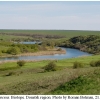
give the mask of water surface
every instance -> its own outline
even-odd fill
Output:
[[[61,48],[66,50],[66,54],[61,54],[49,55],[35,56],[27,56],[13,57],[6,57],[0,58],[1,61],[14,60],[39,60],[52,59],[59,59],[72,58],[81,56],[85,56],[83,55],[87,56],[92,55],[86,52],[81,51],[76,49],[68,48]]]
[[[27,41],[29,42],[13,42],[15,43],[26,44],[36,44],[37,43],[38,44],[42,42],[37,41],[31,41],[33,42],[29,41],[31,42]]]

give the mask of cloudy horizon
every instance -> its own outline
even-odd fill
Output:
[[[91,2],[83,1],[84,2],[77,1],[73,2],[75,1],[68,2],[70,1],[50,1],[51,2],[47,1],[12,1],[6,2],[8,1],[0,1],[0,29],[21,29],[44,30],[81,30],[100,30],[100,2],[90,1]]]

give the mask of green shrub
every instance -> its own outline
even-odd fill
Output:
[[[8,55],[9,54],[15,55],[20,53],[20,49],[17,47],[10,47],[7,51]]]
[[[76,78],[71,80],[72,81],[67,82],[64,84],[62,84],[58,87],[52,91],[50,92],[55,95],[56,93],[56,95],[65,93],[68,94],[75,94],[73,93],[77,94],[81,94],[81,92],[87,90],[82,87],[88,88],[91,83],[93,84],[93,80],[88,78],[89,77],[82,76],[80,76]],[[89,87],[89,89],[90,89],[90,88]]]
[[[96,65],[95,61],[91,61],[90,64],[90,66],[95,67]]]
[[[0,55],[1,57],[2,53],[0,50]]]
[[[97,61],[96,62],[96,66],[100,66],[100,60],[99,60]]]
[[[73,64],[73,68],[80,68],[84,67],[83,63],[79,62],[74,62]]]
[[[19,60],[21,61],[17,61],[18,66],[20,66],[20,67],[25,65],[26,62],[23,60]]]
[[[8,51],[6,50],[2,50],[2,53],[6,53]]]
[[[100,60],[96,61],[92,61],[90,62],[90,66],[95,67],[96,67],[100,66]]]
[[[10,72],[5,75],[6,76],[11,76],[15,74],[14,72]]]
[[[56,66],[55,62],[51,62],[47,65],[46,65],[44,69],[46,70],[44,71],[56,71]]]

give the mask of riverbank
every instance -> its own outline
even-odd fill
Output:
[[[54,50],[42,51],[41,51],[33,53],[26,53],[17,55],[5,56],[3,57],[10,57],[17,56],[15,57],[24,56],[37,56],[48,55],[61,54],[66,54],[66,50],[62,49],[58,51],[58,49],[52,49]],[[13,62],[17,62],[19,60],[7,60],[3,61],[0,61],[0,63]],[[25,61],[30,62],[33,61],[31,62],[42,61],[40,60],[36,60],[32,59],[34,60],[25,60]],[[42,59],[45,60],[55,60],[53,59]]]
[[[51,60],[49,59],[55,60],[64,59],[71,58],[75,58],[80,56],[89,55],[91,55],[85,52],[80,51],[76,49],[67,48],[63,48],[59,49],[61,48],[57,49],[58,48],[54,49],[48,49],[48,51],[40,51],[33,53],[28,53],[22,54],[15,56],[17,55],[8,57],[7,56],[5,57],[1,57],[0,60],[2,62],[11,62],[21,60],[30,61],[45,60]]]
[[[65,54],[66,52],[66,50],[59,50],[61,51],[55,50],[50,50],[46,51],[41,51],[33,53],[24,53],[16,56],[37,56],[48,55],[61,54]]]
[[[10,55],[0,56],[1,57],[13,57],[26,56],[37,56],[48,55],[61,54],[66,54],[66,50],[62,49],[58,50],[60,49],[52,49],[50,50],[44,51],[40,51],[32,53],[24,53],[16,55]]]

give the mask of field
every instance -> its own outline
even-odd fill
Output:
[[[95,35],[93,34],[98,35],[100,34],[100,31],[86,31],[82,30],[84,31],[80,30],[0,30],[0,33],[17,33],[15,34],[19,33],[28,34],[26,33],[31,34],[48,34],[57,35],[55,34],[59,35],[57,34],[64,35],[65,35],[69,37],[77,36],[82,35]]]
[[[92,61],[95,61],[100,59],[100,57],[98,54],[97,56],[83,57],[69,59],[59,60],[55,61],[55,62],[57,66],[57,71],[45,72],[44,71],[43,67],[47,65],[50,61],[47,60],[35,62],[26,62],[26,64],[24,66],[20,67],[18,67],[16,62],[1,63],[0,66],[0,94],[100,94],[100,87],[98,83],[100,82],[100,73],[99,75],[100,68],[98,67],[91,67],[89,63]],[[84,79],[84,81],[86,77],[86,81],[88,79],[90,80],[85,82],[81,81],[84,83],[76,83],[74,88],[73,84],[72,87],[73,85],[72,91],[67,91],[67,87],[66,86],[64,90],[58,87],[61,85],[67,84],[67,82],[69,82],[78,78],[80,76],[85,76]],[[76,61],[80,62],[84,64],[84,67],[82,68],[78,68],[74,69],[73,66],[73,62],[74,62]],[[82,91],[78,89],[83,89]],[[78,82],[81,82],[79,79]],[[93,77],[95,78],[92,78]]]
[[[70,38],[75,36],[86,35],[100,35],[100,31],[89,31],[75,30],[0,30],[0,37],[0,38],[7,39],[5,40],[9,39],[8,40],[12,38],[19,38],[21,38],[19,37],[21,36],[16,36],[18,37],[14,36],[10,35],[10,34],[36,34],[49,35],[61,35],[67,38]],[[9,35],[5,35],[6,36],[2,35],[1,34],[1,33],[5,34],[3,33],[9,34]],[[23,37],[21,37],[22,38],[30,38],[25,36]]]
[[[98,51],[98,54],[90,56],[84,56],[75,58],[59,60],[52,60],[32,61],[25,61],[25,63],[22,67],[18,65],[18,61],[6,62],[0,62],[0,94],[4,95],[5,94],[13,95],[18,94],[32,94],[30,95],[39,94],[54,94],[58,95],[63,94],[74,94],[79,95],[77,94],[94,95],[100,95],[100,55]],[[41,47],[47,47],[51,49],[55,46],[59,46],[60,42],[62,44],[67,43],[68,40],[69,39],[76,36],[80,36],[96,35],[96,36],[92,41],[89,37],[89,41],[86,41],[87,45],[86,46],[84,41],[81,42],[84,44],[80,44],[80,42],[76,43],[75,47],[76,46],[80,46],[83,49],[82,47],[88,47],[88,44],[92,44],[95,43],[95,45],[92,45],[92,50],[98,50],[99,52],[100,46],[100,39],[98,35],[100,35],[100,31],[87,31],[57,30],[0,30],[0,48],[1,56],[4,52],[5,57],[8,50],[9,52],[9,47],[11,47],[11,55],[12,54],[16,52],[16,56],[19,52],[21,53],[20,49],[26,52],[31,51],[29,52],[33,51],[38,53],[38,48],[40,51],[46,49]],[[44,41],[43,42],[41,46],[40,44],[41,49],[39,49],[38,45],[32,46],[34,45],[14,45],[13,46],[12,41],[27,41],[35,40],[35,39]],[[43,38],[35,38],[33,37],[38,35],[37,34]],[[53,38],[52,35],[56,35]],[[81,37],[85,39],[87,37]],[[71,47],[71,44],[67,44]],[[49,65],[50,69],[47,69]],[[76,62],[77,66],[74,65]],[[89,49],[90,51],[91,47],[91,45]],[[53,66],[55,68],[52,70]],[[12,51],[16,50],[13,53]],[[97,66],[96,64],[95,62],[97,62]],[[43,36],[39,35],[42,34]],[[64,37],[59,37],[62,36]],[[80,39],[79,37],[77,38]]]

